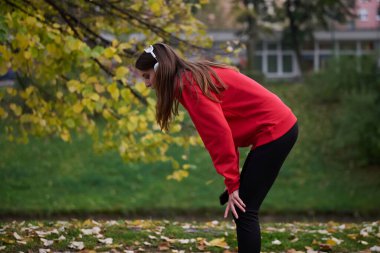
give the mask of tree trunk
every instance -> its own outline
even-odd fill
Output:
[[[286,9],[286,13],[290,23],[290,29],[293,49],[296,55],[296,57],[298,68],[300,72],[300,76],[302,77],[304,71],[302,63],[302,58],[300,45],[298,35],[299,37],[299,30],[297,25],[295,21],[295,18],[293,12],[296,10],[297,6],[293,6],[292,5],[291,0],[286,0],[286,5],[285,3]],[[295,5],[297,5],[298,1],[296,1]],[[293,11],[292,8],[292,6],[293,7]]]
[[[248,23],[248,37],[246,42],[247,54],[247,71],[248,69],[249,73],[253,73],[255,69],[255,63],[254,65],[255,57],[256,43],[257,37],[255,33],[256,28],[255,21],[253,18],[249,18]]]

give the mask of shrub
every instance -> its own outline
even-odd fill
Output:
[[[349,164],[353,164],[357,166],[374,165],[380,165],[380,78],[379,69],[375,58],[371,57],[354,58],[350,57],[340,57],[329,62],[326,69],[316,74],[309,77],[307,82],[309,86],[309,99],[316,104],[334,104],[331,117],[332,121],[332,137],[329,141],[330,154],[332,158],[338,157]]]

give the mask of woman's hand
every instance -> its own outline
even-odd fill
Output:
[[[229,198],[226,209],[224,214],[224,218],[227,218],[230,208],[234,216],[238,219],[238,215],[235,208],[235,205],[239,208],[244,212],[245,212],[245,209],[244,209],[246,206],[239,196],[239,190],[237,190],[235,191],[229,195]]]

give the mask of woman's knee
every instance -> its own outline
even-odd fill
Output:
[[[240,210],[237,210],[238,215],[238,219],[237,220],[235,216],[233,216],[235,223],[237,227],[246,231],[249,232],[255,231],[257,229],[256,226],[257,226],[259,222],[258,211],[256,210],[251,210],[247,209],[246,212],[244,212],[239,209]]]

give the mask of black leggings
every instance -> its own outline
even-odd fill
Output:
[[[261,205],[263,201],[274,182],[282,165],[297,139],[298,135],[298,124],[296,123],[288,132],[278,139],[258,147],[250,151],[245,161],[240,177],[240,182],[239,195],[242,200],[246,204],[245,213],[235,206],[239,218],[237,219],[232,215],[236,225],[237,236],[239,253],[259,253],[261,248],[261,237],[258,213]]]

